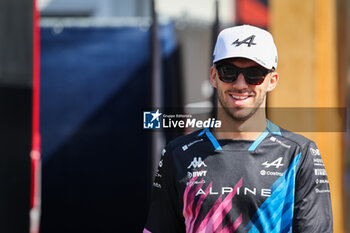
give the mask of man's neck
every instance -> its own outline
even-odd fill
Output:
[[[250,140],[254,140],[259,137],[259,136],[266,128],[267,124],[265,112],[264,108],[259,109],[255,114],[245,121],[241,121],[235,120],[230,116],[229,116],[222,108],[218,110],[218,118],[222,123],[221,129],[216,129],[214,133],[217,139],[233,139]]]

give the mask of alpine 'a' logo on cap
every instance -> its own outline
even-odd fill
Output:
[[[256,43],[254,43],[255,35],[253,35],[241,41],[238,40],[240,39],[238,39],[232,43],[232,45],[236,45],[236,47],[237,47],[243,44],[247,44],[248,48],[249,47],[252,45],[256,45]]]

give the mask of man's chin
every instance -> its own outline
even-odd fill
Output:
[[[234,120],[239,122],[243,122],[247,120],[253,116],[255,114],[256,110],[257,109],[247,108],[237,108],[233,109],[229,109],[230,117]]]
[[[244,122],[250,118],[252,116],[249,114],[231,114],[231,118],[236,121],[240,122]]]

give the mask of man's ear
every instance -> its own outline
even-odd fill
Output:
[[[210,70],[210,82],[214,88],[217,88],[217,81],[216,76],[217,74],[216,69],[213,65]]]
[[[272,72],[270,75],[269,83],[267,88],[267,92],[269,92],[275,89],[277,85],[279,78],[279,76],[277,72]]]

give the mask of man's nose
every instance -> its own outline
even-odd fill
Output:
[[[233,86],[238,89],[243,89],[248,87],[248,84],[245,79],[243,74],[241,72],[238,76],[238,77],[235,81],[234,83],[233,81]]]

